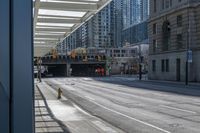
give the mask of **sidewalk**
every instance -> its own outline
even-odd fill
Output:
[[[62,125],[59,121],[55,119],[52,113],[49,109],[47,105],[46,101],[45,101],[43,96],[37,87],[35,87],[35,132],[38,133],[47,133],[51,132],[56,133],[69,133],[66,128],[66,127]]]
[[[176,85],[180,85],[188,87],[192,87],[200,89],[200,83],[198,82],[188,82],[188,86],[185,85],[185,82],[172,81],[158,80],[144,80],[144,82],[150,82],[154,83],[167,84]]]
[[[148,75],[144,75],[143,73],[142,78],[142,80],[140,80],[145,82],[160,83],[170,84],[179,85],[185,85],[185,82],[181,81],[181,82],[176,81],[172,81],[160,80],[152,80],[148,79]],[[113,75],[110,77],[118,77],[131,78],[135,78],[135,80],[139,80],[139,75]],[[200,87],[200,82],[188,82],[188,86],[193,87]]]
[[[36,95],[36,101],[35,99],[36,105],[36,133],[45,133],[49,132],[58,133],[69,133],[67,132],[74,133],[125,133],[119,129],[100,119],[96,117],[91,115],[83,110],[70,100],[63,96],[59,101],[57,98],[57,91],[55,90],[50,86],[44,82],[37,84],[35,95]]]

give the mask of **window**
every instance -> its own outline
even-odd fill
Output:
[[[170,3],[169,0],[166,0],[165,3],[165,8],[169,8],[170,7]]]
[[[161,60],[161,71],[164,72],[165,72],[165,60],[163,60],[165,59]]]
[[[169,49],[170,42],[171,32],[171,26],[169,21],[167,20],[165,21],[164,22],[162,28],[162,51],[168,51]]]
[[[155,72],[156,70],[156,60],[152,60],[152,71]]]
[[[182,25],[182,15],[178,15],[177,18],[177,27],[181,27]]]
[[[164,1],[166,0],[162,0],[162,9],[164,9]]]
[[[157,5],[156,7],[157,1],[158,0],[154,0],[154,12],[158,11],[157,10]]]
[[[169,59],[166,59],[166,72],[169,72]]]
[[[172,7],[172,0],[170,0],[170,7]]]
[[[157,52],[156,51],[157,45],[157,40],[153,40],[153,53]]]
[[[179,49],[183,47],[183,39],[182,34],[178,34],[177,37],[177,49]]]
[[[153,24],[153,34],[156,34],[157,32],[157,24],[155,24],[157,23]]]

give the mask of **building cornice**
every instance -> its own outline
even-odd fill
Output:
[[[156,15],[152,17],[151,18],[151,14],[148,20],[149,24],[151,21],[156,21],[154,20],[159,19],[162,17],[173,14],[175,12],[186,9],[189,7],[190,8],[194,8],[200,6],[200,3],[196,3],[190,4],[189,5],[184,3],[183,5],[179,5],[172,8],[170,8],[167,10],[160,11],[160,14]]]

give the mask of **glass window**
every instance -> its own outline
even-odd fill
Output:
[[[182,25],[182,15],[178,15],[177,18],[177,27],[181,27]]]
[[[165,59],[161,60],[161,71],[164,72],[165,72],[165,60],[163,60]]]
[[[157,0],[154,0],[154,12],[158,11],[157,10],[157,6],[156,3],[157,5]]]
[[[153,40],[153,53],[157,52],[156,51],[157,45],[157,40]]]
[[[177,37],[177,49],[178,49],[182,48],[183,44],[183,39],[182,34],[178,34]]]
[[[157,32],[157,24],[155,22],[153,25],[153,34],[156,34]]]
[[[166,59],[166,72],[169,72],[169,59]]]
[[[156,72],[156,60],[152,60],[152,71],[155,72]]]

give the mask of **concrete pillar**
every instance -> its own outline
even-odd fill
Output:
[[[69,77],[71,76],[71,69],[70,71],[71,67],[71,65],[72,64],[68,63],[66,65],[66,76]]]

